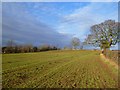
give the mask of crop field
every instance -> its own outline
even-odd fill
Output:
[[[3,79],[2,84],[3,88],[50,88],[117,88],[118,86],[118,78],[117,70],[112,67],[107,63],[106,63],[101,59],[99,51],[89,51],[81,50],[83,51],[77,50],[60,50],[56,51],[52,51],[33,53],[11,54],[3,54],[2,59],[3,57],[2,66],[2,71],[3,69],[2,78]]]

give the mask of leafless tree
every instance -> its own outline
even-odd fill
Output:
[[[79,38],[75,37],[73,39],[72,37],[72,42],[71,43],[73,47],[73,49],[76,49],[78,45],[79,46],[80,45],[80,41]]]
[[[120,27],[118,26],[120,26],[118,22],[116,22],[113,20],[106,20],[105,22],[98,24],[92,26],[91,29],[91,34],[89,34],[85,41],[87,44],[91,44],[95,46],[100,47],[102,50],[103,48],[104,53],[105,52],[107,48],[108,49],[113,45],[117,45],[115,44],[119,42]]]
[[[12,40],[8,40],[6,46],[7,44],[6,52],[9,53],[14,53],[15,51],[15,47],[16,43]]]

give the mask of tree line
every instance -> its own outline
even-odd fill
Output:
[[[47,51],[52,50],[60,50],[60,48],[56,47],[57,46],[47,45],[42,45],[38,47],[39,46],[34,46],[30,44],[20,45],[16,45],[14,41],[12,40],[10,40],[8,41],[6,46],[2,47],[2,53],[22,53],[35,52]]]

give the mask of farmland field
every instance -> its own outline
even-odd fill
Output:
[[[52,51],[33,53],[11,54],[3,54],[2,59],[3,57],[2,66],[3,64],[2,69],[3,70],[2,79],[3,79],[2,84],[3,88],[10,88],[8,87],[17,88],[117,88],[118,86],[118,79],[117,70],[110,66],[101,59],[99,51],[88,51],[82,50],[84,51],[74,50],[59,50],[57,51]]]

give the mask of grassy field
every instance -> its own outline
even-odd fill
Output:
[[[71,51],[67,50],[65,51],[53,51],[34,53],[14,54],[4,54],[3,57],[2,67],[3,71],[2,77],[3,79],[3,88],[11,87],[14,88],[60,88],[117,88],[118,86],[118,84],[117,71],[115,70],[110,66],[102,60],[101,61],[100,52],[98,51],[80,51],[76,50]]]

